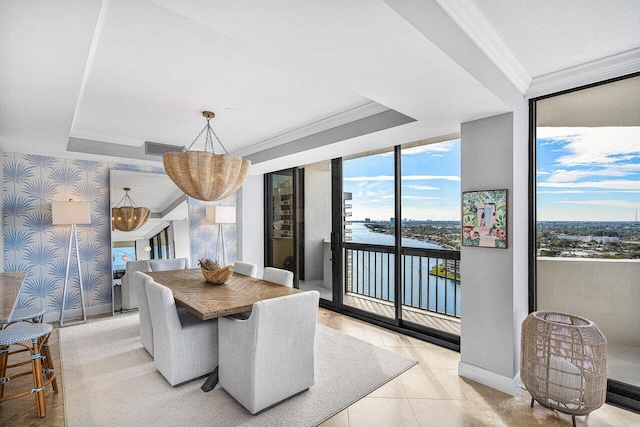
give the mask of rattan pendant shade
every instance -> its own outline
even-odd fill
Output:
[[[125,195],[119,204],[125,203],[121,206],[112,208],[112,229],[127,232],[136,230],[145,224],[149,218],[151,213],[150,209],[143,207],[136,207],[128,194],[130,188],[124,188],[125,192]],[[127,206],[126,203],[130,203]]]
[[[598,408],[605,402],[607,383],[607,340],[592,321],[573,315],[547,311],[539,311],[530,314],[522,324],[521,378],[531,396],[543,406],[572,415],[575,427],[575,416],[586,415]]]
[[[163,159],[165,171],[170,178],[185,194],[196,199],[204,201],[215,201],[227,198],[240,188],[247,176],[251,162],[228,154],[215,154],[205,151],[188,151],[181,153],[173,152],[164,154]]]
[[[163,154],[163,162],[165,170],[170,179],[187,195],[198,200],[207,201],[215,201],[227,198],[240,188],[248,174],[251,162],[242,158],[230,156],[211,127],[209,121],[215,116],[212,112],[204,111],[203,116],[207,119],[207,123],[200,133],[188,148],[183,153],[171,152]],[[205,151],[188,150],[198,139],[206,131]],[[214,137],[224,150],[226,154],[215,154],[213,144]]]

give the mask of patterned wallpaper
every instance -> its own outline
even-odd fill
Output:
[[[111,279],[109,169],[131,170],[164,174],[164,168],[13,153],[3,153],[3,199],[4,255],[5,271],[27,270],[28,274],[16,305],[20,308],[31,307],[45,307],[48,313],[59,313],[62,300],[70,228],[66,226],[52,226],[51,221],[51,201],[73,199],[91,202],[91,225],[78,225],[78,235],[83,283],[88,314],[111,311]],[[217,228],[204,223],[204,203],[189,199],[189,219],[192,262],[203,256],[214,257]],[[81,301],[77,280],[77,264],[73,254],[65,310],[80,308]],[[235,259],[236,249],[235,224],[225,225],[225,236],[227,240],[227,255],[231,263]],[[235,195],[222,203],[228,206],[235,206]]]
[[[209,258],[215,260],[217,256],[217,241],[218,225],[205,223],[205,214],[206,206],[236,206],[236,196],[235,194],[228,198],[214,203],[208,202],[203,202],[189,198],[189,217],[191,264],[194,268],[198,266],[198,260],[203,257]],[[233,264],[237,257],[237,241],[236,224],[223,224],[224,235],[227,260],[227,264]]]

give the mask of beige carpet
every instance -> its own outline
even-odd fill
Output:
[[[250,414],[220,387],[206,394],[199,389],[204,380],[195,381],[175,388],[170,386],[154,368],[153,361],[139,342],[138,315],[118,317],[98,322],[69,327],[60,330],[61,359],[64,378],[66,425],[71,426],[193,426],[197,425],[218,426],[312,426],[320,423],[386,383],[418,363],[318,324],[316,338],[316,384],[307,391],[256,416]]]

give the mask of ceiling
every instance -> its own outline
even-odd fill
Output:
[[[0,3],[0,148],[6,152],[34,152],[52,155],[158,164],[162,158],[144,155],[145,140],[179,146],[190,145],[205,123],[200,112],[210,109],[217,114],[212,125],[228,151],[254,160],[253,174],[327,158],[458,132],[460,123],[514,110],[512,98],[524,103],[529,84],[556,72],[622,54],[638,62],[640,55],[640,9],[634,0],[516,2],[504,0],[426,0],[419,2],[408,0],[281,0],[275,1],[208,0],[100,0],[70,1],[7,0]],[[481,51],[486,57],[475,60]]]

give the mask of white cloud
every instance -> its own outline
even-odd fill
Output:
[[[537,194],[583,194],[587,193],[587,191],[581,190],[559,190],[557,191],[538,191]]]
[[[597,170],[566,170],[562,169],[554,171],[547,180],[547,182],[574,182],[584,178],[599,176],[620,177],[630,174],[621,169],[622,168],[609,168]]]
[[[600,206],[625,208],[638,209],[640,208],[640,201],[636,202],[623,200],[582,200],[580,201],[561,201],[558,203],[583,205]]]
[[[442,198],[438,197],[419,196],[403,195],[402,198],[405,199],[410,199],[429,200],[439,200]]]
[[[558,157],[555,161],[564,166],[581,166],[610,165],[617,164],[622,161],[627,161],[640,158],[640,127],[621,127],[568,128],[537,128],[537,139],[546,139],[552,142],[568,141],[562,148],[569,153]]]
[[[446,141],[442,142],[423,145],[405,149],[401,150],[403,155],[414,155],[424,153],[441,153],[450,152],[454,147],[458,140],[453,140],[451,141]]]
[[[434,180],[441,180],[456,181],[460,181],[460,176],[442,175],[435,176],[427,175],[408,175],[406,176],[402,176],[402,181],[411,181]],[[386,181],[393,181],[395,176],[389,175],[380,175],[378,176],[369,176],[347,177],[344,178],[344,181],[357,182]]]
[[[420,185],[410,184],[408,185],[403,185],[403,187],[411,189],[420,191],[435,190],[440,190],[440,188],[431,186],[424,185]]]
[[[538,187],[565,188],[593,188],[617,190],[640,190],[640,181],[626,180],[605,180],[601,181],[577,182],[564,182],[560,183],[552,182],[541,182],[537,184]]]

